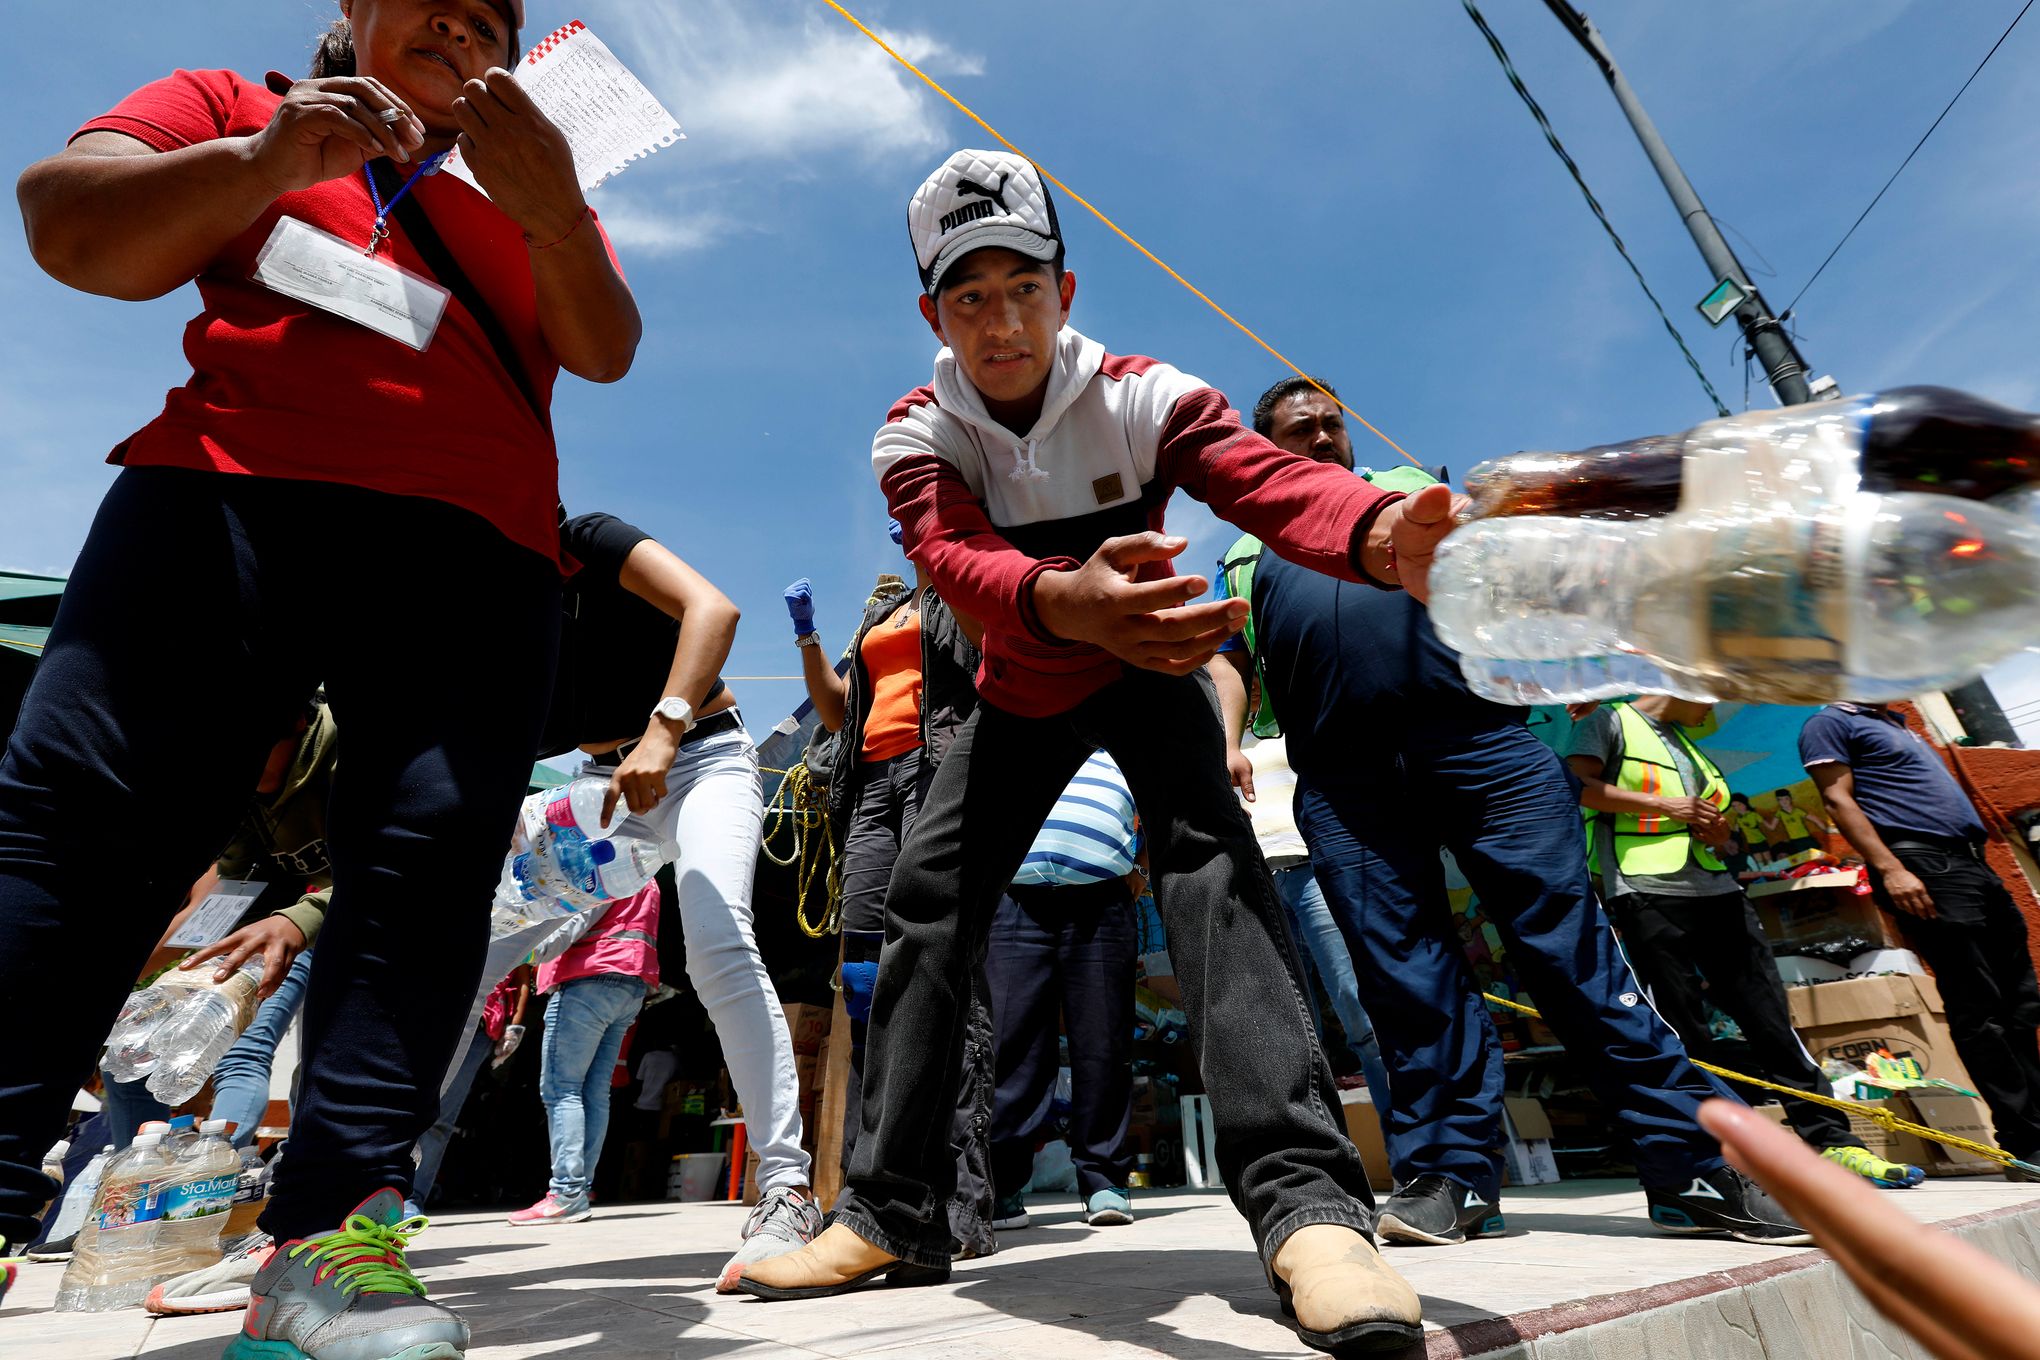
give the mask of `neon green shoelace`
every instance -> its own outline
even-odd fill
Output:
[[[405,1265],[403,1254],[410,1239],[430,1224],[423,1215],[385,1225],[358,1214],[350,1216],[339,1231],[298,1243],[287,1250],[293,1260],[302,1254],[316,1267],[315,1280],[332,1275],[343,1293],[385,1294],[407,1293],[424,1298],[428,1290]]]

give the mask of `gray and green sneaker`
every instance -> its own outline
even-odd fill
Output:
[[[386,1187],[362,1202],[337,1231],[279,1245],[254,1277],[244,1329],[224,1351],[221,1360],[463,1360],[470,1333],[466,1323],[449,1309],[425,1300],[426,1289],[405,1264],[404,1252],[410,1238],[427,1226],[425,1218],[403,1218],[401,1195]]]

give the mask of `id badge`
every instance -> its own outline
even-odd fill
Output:
[[[422,352],[430,344],[451,293],[437,283],[386,260],[365,255],[360,247],[287,215],[280,219],[258,254],[252,278],[272,290],[372,329]]]
[[[228,880],[219,883],[214,892],[204,899],[166,943],[177,948],[202,948],[227,935],[263,890],[264,883]]]

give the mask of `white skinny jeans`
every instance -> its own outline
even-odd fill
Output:
[[[759,1155],[758,1182],[762,1193],[810,1183],[810,1159],[803,1149],[795,1057],[783,1010],[757,945],[752,906],[752,890],[764,815],[757,751],[742,728],[682,745],[668,774],[668,796],[646,816],[629,815],[616,834],[677,843],[681,850],[674,870],[690,981],[716,1028],[731,1077],[744,1111],[748,1143]],[[590,763],[582,773],[608,773]]]

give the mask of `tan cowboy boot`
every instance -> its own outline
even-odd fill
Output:
[[[1354,1356],[1405,1347],[1422,1339],[1421,1305],[1415,1290],[1382,1259],[1369,1238],[1351,1228],[1321,1223],[1296,1230],[1280,1247],[1271,1266],[1284,1311],[1295,1319],[1302,1339],[1311,1347],[1339,1356]]]
[[[949,1269],[917,1266],[902,1261],[865,1240],[843,1224],[832,1224],[804,1248],[747,1265],[736,1283],[736,1290],[770,1301],[828,1297],[844,1293],[884,1276],[888,1285],[919,1285],[941,1283],[949,1277]]]

